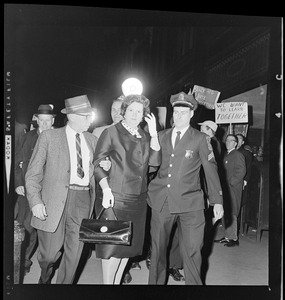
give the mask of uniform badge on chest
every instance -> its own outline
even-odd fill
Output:
[[[185,150],[186,154],[185,152],[185,158],[188,159],[193,158],[193,151],[191,150]]]

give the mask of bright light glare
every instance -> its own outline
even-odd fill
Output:
[[[91,114],[90,118],[92,123],[95,121],[96,117],[96,115],[94,111],[92,111]]]
[[[127,96],[132,94],[141,95],[143,90],[143,86],[141,82],[138,79],[134,78],[129,78],[125,80],[122,85],[122,90],[124,95]]]

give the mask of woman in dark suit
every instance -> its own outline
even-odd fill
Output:
[[[137,256],[142,254],[144,239],[147,205],[146,199],[147,193],[147,173],[149,165],[155,166],[159,165],[160,159],[159,153],[160,147],[157,136],[156,125],[156,121],[154,115],[149,113],[149,101],[144,95],[129,95],[124,98],[121,108],[121,113],[123,117],[122,121],[105,129],[100,136],[96,148],[95,155],[96,159],[95,166],[95,177],[101,188],[103,193],[101,201],[97,197],[95,208],[97,216],[102,209],[102,206],[106,208],[101,218],[114,219],[114,211],[119,220],[133,221],[133,234],[130,246],[114,245],[96,245],[96,257],[102,258],[103,280],[104,284],[120,284],[123,272],[128,261],[128,258]],[[107,172],[100,170],[99,162],[107,157],[111,160],[111,169]],[[148,123],[149,133],[141,129],[138,125],[144,120]]]

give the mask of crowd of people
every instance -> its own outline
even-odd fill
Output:
[[[73,284],[83,249],[84,243],[79,240],[79,231],[82,218],[95,218],[103,211],[102,218],[111,220],[116,218],[132,222],[132,245],[95,244],[95,255],[102,260],[103,284],[126,284],[132,280],[129,268],[140,268],[138,257],[142,257],[145,248],[148,248],[146,261],[149,272],[149,285],[166,285],[169,275],[178,281],[184,281],[186,285],[203,285],[201,273],[202,259],[202,250],[208,232],[213,229],[213,224],[221,221],[225,237],[213,241],[229,247],[239,246],[239,221],[241,208],[246,198],[246,191],[253,157],[250,147],[245,145],[245,137],[241,135],[227,134],[225,140],[226,151],[223,151],[223,142],[216,137],[218,125],[209,119],[200,124],[200,130],[191,126],[190,122],[198,105],[193,95],[181,92],[169,98],[172,109],[172,127],[158,131],[156,116],[150,111],[150,101],[143,95],[120,96],[112,102],[111,110],[112,124],[95,128],[91,133],[89,128],[94,120],[94,111],[86,95],[78,96],[64,100],[65,107],[60,112],[66,116],[65,126],[58,128],[53,127],[55,116],[52,104],[41,104],[34,115],[38,127],[25,133],[18,145],[15,154],[15,191],[17,195],[15,206],[15,219],[25,228],[26,234],[22,246],[24,250],[24,274],[29,273],[32,263],[31,258],[37,247],[37,257],[41,272],[38,284],[50,284],[54,273],[54,269],[59,263],[56,284]],[[183,268],[184,276],[178,270]],[[149,232],[150,239],[145,238]]]

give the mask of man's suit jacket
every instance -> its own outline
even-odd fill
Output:
[[[33,217],[31,223],[33,227],[49,232],[54,232],[57,228],[64,209],[68,191],[70,179],[70,157],[68,143],[66,133],[66,126],[58,129],[53,129],[47,130],[41,133],[35,146],[28,168],[25,178],[26,180],[27,199],[31,208],[35,205],[41,203],[45,204],[47,213],[47,217],[45,221]],[[90,194],[91,198],[90,217],[92,213],[95,199],[94,157],[94,154],[97,141],[97,138],[89,132],[83,132],[84,136],[90,151],[89,176],[90,174]]]
[[[237,150],[239,151],[243,154],[245,158],[246,170],[246,174],[244,178],[248,183],[251,175],[251,169],[253,158],[253,157],[252,153],[248,150],[245,149],[244,145],[243,145]]]
[[[26,133],[23,137],[22,147],[19,150],[15,156],[15,187],[21,186],[25,186],[25,176],[30,159],[32,155],[33,151],[34,148],[39,135],[38,130],[37,128]],[[20,162],[22,162],[21,166]]]
[[[244,155],[240,152],[234,148],[229,154],[225,154],[225,156],[223,160],[225,169],[226,180],[229,193],[228,197],[230,198],[231,210],[231,214],[238,216],[239,212],[241,203],[243,184],[244,177],[246,173],[246,167]]]
[[[217,171],[217,166],[210,141],[210,137],[203,133],[195,129],[190,126],[181,139],[178,145],[173,149],[171,139],[172,129],[167,129],[159,132],[159,141],[161,146],[162,162],[156,177],[150,183],[148,189],[148,203],[154,209],[160,211],[165,201],[168,201],[170,212],[175,213],[179,213],[199,210],[204,209],[203,191],[201,190],[200,177],[200,169],[202,164],[207,182],[210,204],[223,203],[222,194],[219,177]]]
[[[138,130],[142,138],[137,138],[131,135],[123,126],[120,122],[105,129],[100,136],[97,145],[95,155],[96,159],[95,166],[95,175],[98,182],[108,175],[109,185],[112,191],[120,193],[139,195],[147,191],[147,174],[148,166],[151,165],[158,166],[160,162],[159,151],[155,151],[150,148],[150,134],[140,129]],[[108,172],[103,170],[99,165],[100,161],[105,159],[108,156],[112,164],[111,168]]]

